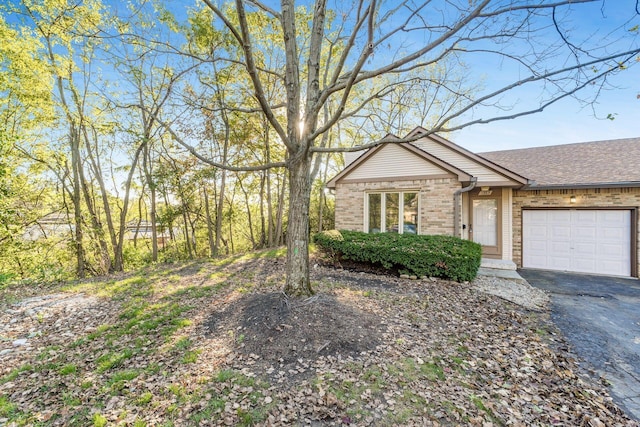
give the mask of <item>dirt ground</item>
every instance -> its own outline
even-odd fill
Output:
[[[409,280],[354,268],[340,269],[313,263],[312,280],[317,293],[309,299],[288,299],[281,291],[285,265],[282,259],[257,258],[221,266],[204,263],[172,268],[173,286],[217,290],[198,295],[191,291],[174,300],[183,306],[190,325],[179,331],[190,344],[191,361],[168,344],[167,337],[129,336],[122,338],[124,349],[143,339],[144,348],[118,368],[137,373],[113,389],[115,370],[96,375],[96,362],[104,347],[115,344],[102,336],[81,347],[68,347],[73,340],[122,321],[126,302],[92,295],[49,293],[73,302],[70,306],[41,299],[21,300],[15,291],[10,302],[0,303],[0,377],[0,393],[19,410],[46,425],[81,425],[99,412],[112,425],[305,425],[476,425],[481,426],[578,425],[593,426],[638,425],[613,404],[604,385],[595,378],[587,378],[544,311],[532,311],[477,290],[472,284],[433,280]],[[62,355],[67,366],[73,364],[76,378],[51,370],[41,374],[35,367]],[[148,302],[162,301],[168,294],[168,284],[158,279]],[[53,356],[41,362],[44,349],[56,348]],[[32,368],[25,374],[12,374],[27,364]],[[74,396],[72,408],[63,394]],[[85,415],[74,419],[69,411]],[[89,377],[94,383],[82,390]]]

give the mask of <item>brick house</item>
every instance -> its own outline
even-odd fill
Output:
[[[388,232],[454,235],[481,243],[485,259],[512,266],[609,275],[638,277],[639,266],[640,146],[640,138],[635,138],[481,153],[473,153],[437,135],[429,135],[423,128],[415,128],[405,139],[413,142],[384,143],[348,161],[346,168],[326,184],[335,191],[335,228],[372,232]]]

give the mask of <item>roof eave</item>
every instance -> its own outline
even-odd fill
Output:
[[[579,183],[557,184],[542,184],[540,185],[534,182],[531,184],[523,186],[521,190],[529,191],[536,190],[549,190],[572,189],[582,189],[605,188],[621,188],[640,187],[640,181],[625,181],[623,182],[588,183]]]
[[[472,176],[466,172],[432,155],[409,143],[405,143],[398,139],[398,142],[386,142],[369,149],[343,170],[326,183],[325,186],[330,189],[335,189],[338,182],[344,178],[350,173],[359,165],[371,156],[383,146],[387,144],[395,144],[420,157],[457,176],[458,180],[463,181],[469,181]],[[386,139],[390,138],[388,134],[385,138]]]
[[[375,146],[368,149],[364,149],[362,154],[350,164],[348,165],[334,177],[328,181],[325,185],[326,188],[333,189],[336,187],[337,182],[350,173],[354,169],[362,162],[378,150],[379,148],[385,144],[383,141],[387,140],[389,143],[395,140],[399,141],[401,139],[395,135],[389,133],[384,137],[376,142],[380,143]],[[360,150],[354,149],[351,151],[362,151]]]
[[[484,157],[470,151],[435,133],[430,133],[421,127],[417,127],[404,138],[416,137],[421,134],[425,134],[425,137],[433,140],[447,147],[456,151],[460,154],[482,165],[507,178],[526,186],[530,179],[504,167]]]

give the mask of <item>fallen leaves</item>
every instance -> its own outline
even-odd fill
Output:
[[[292,425],[430,425],[515,426],[542,425],[637,426],[614,405],[601,384],[584,377],[557,335],[541,337],[536,331],[553,329],[544,313],[532,313],[504,301],[475,291],[471,286],[443,281],[417,281],[317,267],[313,270],[319,296],[307,301],[283,300],[277,279],[282,276],[282,263],[269,259],[234,262],[222,267],[212,264],[175,270],[171,288],[165,284],[162,271],[136,292],[134,280],[130,293],[120,299],[98,298],[92,295],[60,294],[55,303],[27,313],[30,304],[9,306],[0,315],[0,349],[1,353],[0,400],[0,422],[52,425],[87,425],[98,420],[117,425]],[[138,299],[144,290],[145,303],[157,310],[145,309]],[[168,316],[163,310],[173,310],[177,316]],[[13,346],[15,340],[27,340],[24,344]]]

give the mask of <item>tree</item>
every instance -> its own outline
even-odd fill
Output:
[[[286,149],[287,155],[284,164],[288,172],[290,205],[287,228],[287,273],[285,292],[290,295],[307,295],[313,293],[309,281],[308,249],[311,182],[315,171],[311,157],[320,153],[362,149],[386,142],[384,139],[350,149],[325,146],[326,137],[338,123],[354,118],[375,101],[412,85],[406,84],[418,74],[426,75],[425,81],[453,100],[445,103],[432,121],[430,132],[445,132],[473,124],[513,118],[537,112],[565,97],[574,95],[588,86],[605,84],[607,77],[631,64],[639,52],[637,36],[633,36],[630,49],[612,52],[611,45],[588,45],[593,39],[568,30],[562,26],[572,18],[572,10],[594,1],[587,0],[546,2],[520,0],[447,2],[443,13],[429,1],[415,6],[410,0],[389,6],[374,0],[355,1],[347,9],[343,4],[330,9],[327,0],[316,0],[310,9],[296,8],[293,0],[282,0],[280,10],[276,10],[261,2],[236,0],[234,4],[221,8],[209,0],[203,0],[220,22],[212,22],[213,28],[222,25],[227,30],[232,47],[212,46],[206,61],[225,64],[244,74],[256,106],[250,113],[261,112]],[[429,69],[441,63],[479,54],[485,57],[496,56],[519,67],[522,77],[471,96],[450,73],[432,73]],[[256,17],[263,17],[281,37],[277,49],[285,61],[266,57],[262,41],[266,37],[262,26],[256,34]],[[210,161],[172,130],[174,138],[201,159],[221,169],[256,171],[282,166],[282,162],[246,167]],[[541,85],[536,104],[504,104],[504,98],[523,87]],[[267,90],[273,83],[274,75],[285,90],[284,105],[272,103]],[[484,117],[483,108],[489,106],[503,109]]]
[[[103,237],[102,227],[96,211],[91,189],[84,169],[82,151],[85,144],[89,144],[89,136],[90,116],[87,109],[89,95],[88,86],[93,84],[90,73],[83,69],[84,85],[75,85],[74,78],[83,65],[90,64],[93,58],[95,46],[87,40],[86,34],[96,28],[96,23],[101,21],[103,11],[100,1],[87,1],[82,4],[69,4],[65,1],[52,1],[45,4],[35,1],[9,2],[6,6],[14,15],[13,22],[26,22],[20,29],[38,38],[34,46],[43,45],[43,58],[34,70],[41,70],[46,67],[47,72],[39,74],[42,79],[53,79],[57,101],[55,105],[57,116],[67,129],[65,137],[71,160],[70,166],[72,179],[70,196],[73,205],[75,226],[74,230],[77,259],[77,275],[83,277],[86,267],[82,206],[83,200],[89,213],[92,225],[89,230],[99,241],[100,269],[105,272],[111,268],[107,244]],[[63,180],[67,176],[64,171],[58,174]]]
[[[30,249],[30,243],[20,237],[26,228],[34,224],[38,214],[49,213],[51,208],[50,189],[46,188],[46,182],[29,178],[38,168],[20,150],[19,141],[32,141],[37,133],[38,125],[52,121],[51,74],[47,67],[38,59],[43,53],[44,47],[34,32],[27,28],[14,28],[0,15],[0,258],[2,262],[0,266],[0,279],[7,271],[24,277],[35,263],[27,263],[21,253],[25,247]],[[40,264],[45,264],[48,260],[41,256],[33,256]],[[0,12],[5,8],[0,5]]]
[[[330,152],[359,150],[389,141],[384,139],[349,148],[323,146],[324,137],[345,120],[359,121],[357,116],[376,100],[388,99],[390,94],[414,86],[407,83],[417,75],[434,88],[434,100],[448,99],[430,121],[429,133],[453,131],[469,125],[514,118],[537,112],[565,97],[573,96],[590,87],[603,88],[610,76],[633,63],[640,50],[637,35],[630,33],[624,23],[616,28],[606,28],[607,41],[592,34],[585,35],[571,28],[575,14],[596,0],[537,1],[529,0],[491,0],[432,2],[361,0],[331,3],[327,0],[306,1],[308,8],[296,6],[294,0],[281,0],[279,11],[264,2],[238,0],[221,8],[210,0],[202,0],[216,17],[211,27],[226,29],[232,49],[214,45],[205,61],[215,61],[218,67],[229,66],[244,73],[256,109],[262,114],[287,151],[285,165],[289,179],[289,211],[287,229],[287,272],[285,292],[290,295],[310,295],[313,291],[309,282],[309,211],[314,155]],[[507,67],[517,67],[516,79],[491,82],[484,91],[471,92],[449,73],[434,73],[429,70],[439,64],[478,59],[499,59]],[[265,57],[264,32],[257,32],[253,24],[258,16],[271,23],[279,35],[276,49],[280,57]],[[248,167],[218,163],[206,158],[172,130],[173,137],[201,159],[217,167],[232,170],[262,170],[283,165],[270,163]],[[284,105],[272,103],[266,93],[274,77],[285,90]],[[517,100],[523,88],[538,88],[538,97],[527,97],[527,102]],[[638,7],[630,5],[628,17],[638,20]]]
[[[228,228],[229,247],[243,247],[228,220],[241,211],[232,201],[244,197],[246,217],[261,218],[260,232],[249,226],[246,239],[256,246],[275,244],[284,234],[288,247],[285,292],[290,295],[307,295],[313,292],[309,282],[308,250],[312,191],[317,197],[317,229],[326,211],[320,181],[327,178],[330,153],[360,150],[390,141],[378,136],[419,124],[433,132],[447,132],[467,126],[535,113],[570,95],[590,103],[607,86],[609,77],[639,61],[638,5],[629,5],[626,21],[609,26],[604,0],[444,0],[438,1],[306,0],[296,7],[295,0],[281,0],[278,7],[260,0],[202,1],[200,10],[190,8],[188,21],[181,25],[169,12],[173,6],[141,1],[112,12],[130,14],[117,20],[95,1],[13,0],[11,26],[0,21],[0,37],[8,42],[0,48],[19,72],[0,73],[0,91],[21,89],[15,82],[34,80],[27,64],[44,51],[47,55],[32,68],[52,81],[59,121],[41,128],[43,134],[65,139],[47,165],[62,185],[75,216],[78,274],[84,273],[83,241],[104,255],[113,246],[113,268],[122,270],[124,237],[131,187],[137,185],[144,193],[133,196],[142,203],[147,196],[152,222],[155,216],[160,153],[170,153],[176,164],[169,170],[182,171],[185,150],[208,165],[202,176],[194,173],[189,184],[210,183],[210,191],[196,192],[187,187],[163,189],[167,209],[170,195],[181,195],[183,220],[194,236],[201,217],[205,215],[210,253],[216,253]],[[107,183],[101,181],[107,122],[118,123],[109,140],[134,142],[111,153],[110,166],[127,171],[124,200],[119,217],[107,223],[110,240],[102,237],[100,220],[111,200]],[[34,92],[20,91],[0,100],[1,141],[5,141],[12,123],[38,123],[29,95],[52,91],[49,84],[34,82]],[[580,31],[580,11],[601,13],[601,34]],[[23,50],[13,28],[15,20],[28,20],[33,45]],[[96,79],[112,77],[118,96],[94,88]],[[473,71],[479,63],[488,63],[490,80]],[[91,74],[92,63],[101,71]],[[205,204],[190,198],[205,197]],[[156,243],[151,258],[159,254]]]

